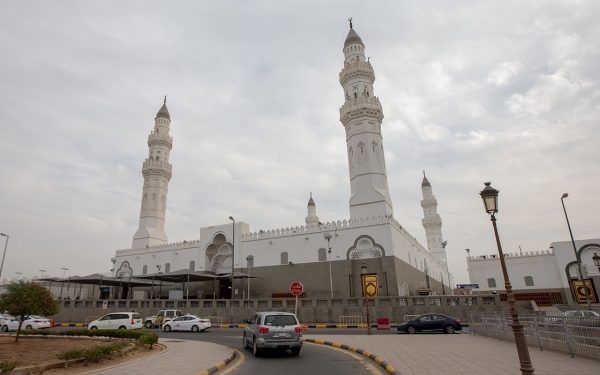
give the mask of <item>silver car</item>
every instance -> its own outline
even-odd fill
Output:
[[[244,320],[245,326],[243,336],[243,344],[244,348],[252,348],[254,357],[259,356],[263,350],[285,350],[290,349],[293,355],[299,355],[303,342],[302,335],[303,329],[296,317],[293,313],[277,312],[257,312],[249,319]]]

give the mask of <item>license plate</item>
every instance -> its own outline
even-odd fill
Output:
[[[287,334],[285,332],[281,332],[277,335],[280,337],[285,337]]]

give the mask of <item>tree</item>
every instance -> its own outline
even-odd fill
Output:
[[[19,281],[19,283],[14,283],[7,286],[8,292],[0,302],[0,311],[5,311],[14,316],[20,318],[20,320],[15,341],[18,341],[21,328],[25,316],[32,315],[53,315],[59,313],[59,303],[55,300],[53,295],[50,291],[38,284]]]

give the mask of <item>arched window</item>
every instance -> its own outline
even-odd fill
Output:
[[[147,208],[147,194],[144,194],[143,201],[143,210],[146,210]]]
[[[350,168],[353,168],[353,150],[351,146],[348,151],[348,155],[349,163]]]
[[[318,250],[318,261],[326,261],[327,259],[327,253],[325,248],[321,248],[319,249]]]
[[[157,209],[157,198],[156,194],[153,194],[152,197],[152,209],[155,210]]]
[[[282,252],[281,255],[281,264],[286,264],[290,263],[288,261],[288,253],[286,252]]]
[[[190,261],[189,268],[190,271],[195,271],[195,261],[191,260],[193,261]]]
[[[493,288],[497,287],[496,282],[494,278],[489,278],[487,279],[488,285],[488,287],[493,287]]]
[[[525,282],[525,286],[534,286],[534,284],[533,277],[529,276],[525,276],[524,279]]]
[[[364,143],[360,142],[359,142],[357,146],[359,147],[360,152],[358,156],[358,162],[359,164],[363,164],[366,163],[366,155],[364,152],[364,148],[363,150]]]
[[[164,272],[165,273],[170,273],[170,263],[166,263],[165,265]]]
[[[143,266],[142,274],[145,275],[147,274],[147,270],[148,266],[146,265]]]

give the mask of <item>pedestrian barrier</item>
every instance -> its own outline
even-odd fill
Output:
[[[362,316],[340,316],[339,319],[339,328],[344,328],[341,326],[354,326],[362,328],[364,328],[362,322]]]
[[[218,316],[208,316],[206,317],[202,317],[202,318],[211,320],[210,321],[212,327],[219,326],[217,327],[222,328],[222,318]]]
[[[390,325],[389,318],[377,318],[377,330],[390,330]]]

